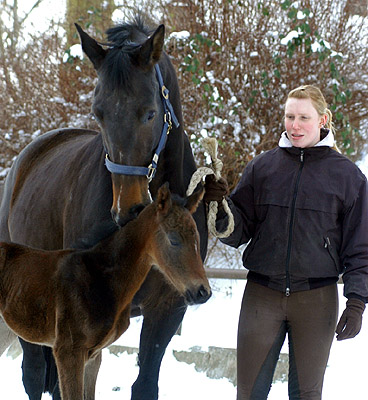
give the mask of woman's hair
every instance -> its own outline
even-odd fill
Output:
[[[288,95],[288,99],[290,98],[303,99],[310,99],[314,107],[320,116],[327,115],[327,120],[325,128],[329,129],[333,133],[335,133],[335,129],[332,120],[332,113],[329,109],[326,101],[321,91],[318,87],[311,85],[304,85],[294,89],[290,91]],[[335,143],[334,145],[334,149],[340,152]]]

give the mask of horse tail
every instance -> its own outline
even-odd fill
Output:
[[[57,387],[58,381],[58,377],[56,363],[52,353],[52,348],[44,346],[42,346],[42,352],[43,350],[44,357],[46,364],[46,372],[44,390],[45,393],[48,392],[52,395],[57,388],[58,391]]]

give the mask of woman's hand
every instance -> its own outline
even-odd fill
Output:
[[[206,203],[213,201],[221,202],[224,197],[228,195],[229,191],[228,184],[225,178],[220,178],[217,182],[214,175],[207,175],[205,179],[205,183],[204,187],[205,189],[205,193],[203,199]]]
[[[363,301],[355,298],[349,299],[346,304],[346,308],[344,311],[336,328],[337,338],[338,341],[354,337],[360,332],[362,323],[362,316],[365,309],[365,305]]]

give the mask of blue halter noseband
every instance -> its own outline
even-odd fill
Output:
[[[158,145],[153,156],[152,162],[148,167],[132,166],[118,164],[113,162],[109,158],[106,153],[105,162],[106,167],[111,173],[123,175],[137,175],[146,176],[150,182],[153,178],[156,172],[158,160],[161,152],[165,146],[167,138],[174,122],[175,127],[179,127],[179,122],[175,114],[172,106],[169,100],[169,90],[165,87],[161,73],[158,64],[155,64],[156,75],[159,83],[161,96],[164,109],[164,123]]]

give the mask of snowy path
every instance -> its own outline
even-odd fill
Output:
[[[201,346],[204,351],[210,346],[236,348],[236,339],[237,321],[245,281],[218,280],[213,282],[214,295],[206,304],[189,309],[184,320],[181,336],[175,336],[169,346],[163,361],[160,378],[160,400],[185,400],[189,399],[235,400],[236,391],[233,385],[226,379],[210,379],[202,372],[196,372],[194,366],[179,362],[173,357],[173,350],[188,350],[194,346]],[[334,342],[325,378],[323,400],[368,400],[368,318],[366,314],[361,333],[355,339],[342,342]],[[130,387],[138,373],[135,354],[129,355],[125,353],[118,357],[110,353],[105,349],[103,355],[103,361],[97,384],[97,400],[130,400]],[[21,383],[21,355],[14,360],[4,354],[0,359],[0,399],[28,400]],[[124,346],[138,347],[138,340],[141,322],[139,319],[131,320],[131,328],[115,343]],[[287,400],[287,383],[276,383],[271,390],[269,400]],[[345,305],[345,300],[341,295],[341,285],[339,285],[340,293],[340,313]],[[44,395],[43,400],[50,399],[49,395]],[[288,352],[284,345],[283,352]]]

